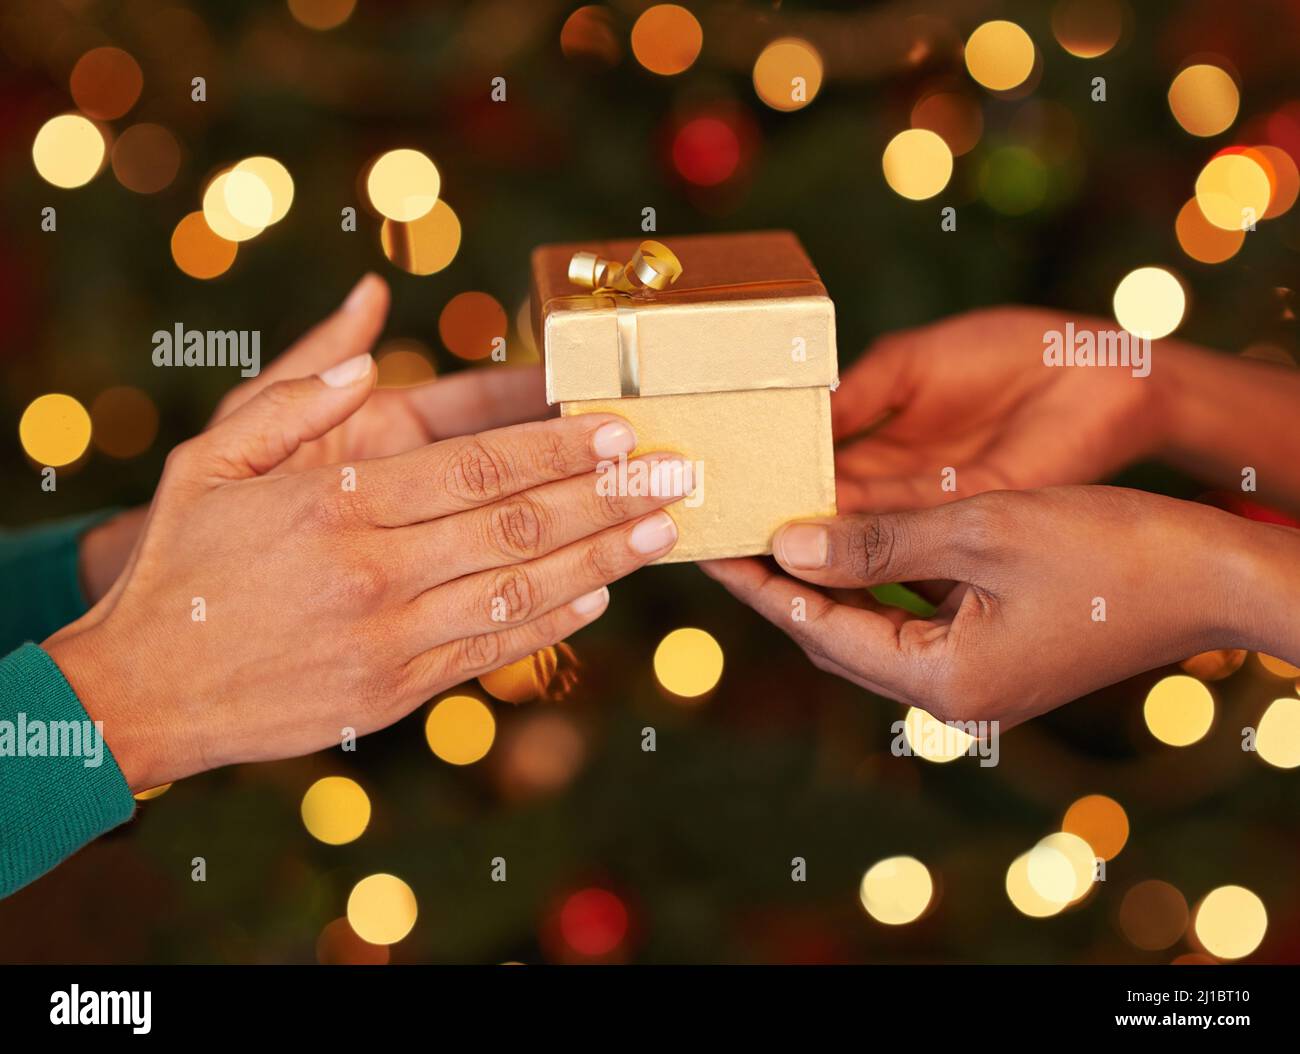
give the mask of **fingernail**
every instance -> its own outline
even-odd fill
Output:
[[[334,388],[340,388],[356,382],[369,374],[372,363],[372,359],[369,353],[364,353],[345,360],[319,374],[320,379],[327,385]]]
[[[663,511],[658,511],[639,522],[632,531],[629,538],[630,546],[635,552],[645,555],[659,552],[668,548],[675,543],[678,534],[676,525],[671,516]]]
[[[694,467],[691,462],[677,458],[666,458],[655,461],[651,466],[651,494],[660,497],[683,497],[689,495],[694,489]]]
[[[796,524],[782,529],[776,539],[775,550],[779,561],[792,569],[810,570],[824,567],[828,561],[829,551],[829,537],[825,527],[814,524]]]
[[[342,305],[342,309],[346,312],[354,312],[368,300],[375,275],[367,272],[356,284],[350,292]]]
[[[623,422],[609,422],[597,429],[592,438],[593,450],[598,457],[610,458],[629,453],[634,449],[636,442],[635,435],[630,426]]]
[[[582,616],[591,615],[604,608],[608,603],[610,595],[608,587],[601,588],[577,598],[570,603],[574,612]]]

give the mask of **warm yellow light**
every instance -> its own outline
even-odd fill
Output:
[[[181,160],[180,147],[173,134],[162,126],[150,123],[141,123],[129,127],[119,135],[114,144],[111,155],[111,164],[115,175],[122,186],[136,193],[147,194],[157,193],[172,183],[179,169]]]
[[[251,174],[265,189],[270,198],[270,206],[263,226],[273,225],[283,219],[290,209],[294,195],[294,183],[286,167],[274,158],[259,155],[247,158],[239,162],[232,171],[232,176],[237,173]],[[261,192],[253,183],[246,184],[258,198],[256,206],[258,217],[262,212]],[[228,184],[226,192],[228,199],[232,192]]]
[[[764,103],[776,110],[789,112],[801,109],[813,100],[819,91],[823,80],[823,64],[820,55],[812,44],[798,38],[782,38],[767,45],[759,55],[753,69],[753,83],[757,94]]]
[[[913,128],[927,129],[936,133],[942,138],[954,156],[965,155],[977,145],[983,132],[983,113],[977,101],[966,94],[955,92],[935,92],[919,100],[914,106],[911,113],[911,124]]]
[[[965,48],[965,61],[971,76],[984,87],[992,91],[1008,91],[1021,85],[1032,72],[1035,60],[1034,44],[1026,32],[1015,23],[1003,19],[982,23],[968,38]]]
[[[322,31],[335,28],[345,22],[351,15],[356,5],[356,0],[287,0],[290,13],[301,24],[309,28]]]
[[[1053,33],[1062,48],[1076,57],[1088,59],[1099,57],[1111,50],[1120,39],[1124,21],[1124,11],[1118,0],[1060,0],[1053,10],[1051,21]]]
[[[307,831],[316,839],[329,845],[342,845],[358,839],[368,826],[371,814],[371,804],[365,791],[357,782],[345,777],[332,776],[319,779],[308,788],[301,802],[301,816]]]
[[[1017,857],[1008,868],[1005,881],[1005,887],[1008,897],[1015,908],[1023,914],[1036,919],[1058,914],[1069,902],[1048,900],[1041,895],[1035,888],[1029,877],[1029,864],[1033,850]],[[1062,856],[1056,870],[1062,873],[1069,870],[1068,861]],[[1040,862],[1040,869],[1044,865]]]
[[[896,856],[879,861],[866,872],[860,883],[860,898],[864,908],[872,918],[886,925],[903,925],[914,921],[922,915],[930,903],[933,893],[933,882],[929,872],[923,863],[911,856]]]
[[[882,158],[882,166],[887,184],[899,195],[912,200],[923,200],[935,196],[945,188],[953,171],[952,153],[945,141],[935,132],[920,127],[899,132],[887,145]]]
[[[460,222],[452,208],[440,198],[427,214],[406,224],[386,218],[381,229],[381,247],[390,261],[412,274],[429,275],[445,269],[454,259],[461,244],[462,230]]]
[[[89,117],[102,120],[117,119],[126,114],[137,101],[143,88],[143,76],[139,65],[130,54],[118,48],[105,46],[95,48],[83,54],[74,67],[69,79],[70,92],[78,108]]]
[[[1079,836],[1102,860],[1109,860],[1117,856],[1126,843],[1129,835],[1129,822],[1124,809],[1117,801],[1105,795],[1091,794],[1076,800],[1067,810],[1062,822],[1062,831]]]
[[[1219,134],[1232,124],[1238,113],[1240,97],[1236,83],[1225,70],[1211,64],[1196,64],[1183,69],[1174,79],[1168,92],[1168,102],[1175,119],[1190,134],[1200,137],[1207,137]]]
[[[232,198],[226,194],[232,173],[229,169],[219,174],[209,183],[202,200],[202,213],[205,221],[214,234],[227,241],[236,243],[248,240],[261,233],[265,225],[251,225],[241,221],[230,209]],[[242,204],[249,189],[248,183],[242,178],[235,181],[236,192],[232,200]],[[269,211],[269,191],[264,201]]]
[[[418,912],[416,898],[409,885],[393,874],[379,873],[364,878],[353,888],[347,903],[347,920],[356,934],[372,944],[385,945],[394,944],[408,935],[415,923]]]
[[[74,397],[60,393],[54,393],[41,396],[31,402],[22,415],[19,425],[20,442],[27,455],[40,465],[57,468],[74,462],[86,451],[92,436],[91,418],[84,407]]]
[[[1246,155],[1260,161],[1270,177],[1271,196],[1269,206],[1261,218],[1272,219],[1284,214],[1292,208],[1300,195],[1300,169],[1287,151],[1273,145],[1262,145],[1245,150]]]
[[[190,276],[199,279],[210,279],[225,273],[233,263],[237,254],[237,246],[234,242],[221,237],[212,230],[202,212],[196,211],[185,216],[178,223],[171,238],[171,250],[174,261],[180,270]]]
[[[684,7],[674,4],[658,4],[648,8],[637,18],[631,33],[631,46],[636,59],[649,71],[666,76],[676,75],[688,69],[695,61],[702,47],[703,35],[700,24],[693,14]]]
[[[399,388],[410,387],[426,383],[435,379],[436,371],[427,348],[417,340],[400,338],[384,342],[375,352],[377,375],[377,388]]]
[[[90,409],[94,443],[99,450],[115,458],[126,459],[135,457],[147,450],[156,436],[159,422],[158,411],[152,400],[145,392],[131,386],[114,386],[100,393],[92,403]]]
[[[947,763],[967,754],[975,738],[962,729],[938,720],[928,713],[916,707],[910,707],[907,713],[904,724],[904,735],[909,746],[914,754],[934,763]]]
[[[147,801],[160,797],[164,794],[172,787],[172,783],[168,782],[139,792],[133,795],[135,801]]]
[[[270,224],[274,206],[271,190],[260,176],[249,170],[242,170],[237,166],[224,176],[223,194],[227,213],[243,226],[260,231]]]
[[[1117,286],[1113,300],[1115,316],[1120,325],[1134,335],[1154,340],[1169,335],[1181,324],[1186,308],[1186,296],[1180,281],[1170,272],[1160,267],[1141,267],[1127,274]]]
[[[1187,746],[1203,738],[1211,726],[1215,711],[1213,695],[1202,682],[1186,675],[1172,675],[1162,679],[1151,688],[1144,705],[1144,717],[1151,734],[1162,742],[1172,746]]]
[[[491,711],[480,699],[465,695],[452,695],[441,700],[430,710],[425,727],[426,738],[430,748],[437,757],[451,764],[466,765],[479,761],[490,751],[495,737],[495,721]]]
[[[1202,263],[1215,264],[1228,260],[1238,252],[1245,240],[1245,233],[1242,229],[1226,230],[1211,223],[1205,218],[1196,199],[1192,198],[1185,203],[1175,221],[1175,232],[1180,246],[1188,256]]]
[[[675,630],[663,638],[656,650],[653,661],[656,678],[664,689],[681,698],[697,698],[710,692],[720,680],[724,664],[724,653],[717,641],[707,632],[701,629],[688,627]]]
[[[1206,895],[1196,911],[1194,923],[1195,934],[1207,951],[1221,959],[1240,959],[1252,953],[1262,941],[1267,929],[1267,912],[1261,899],[1251,891],[1236,884],[1216,888]]]
[[[1066,905],[1083,897],[1089,890],[1096,877],[1096,856],[1089,844],[1077,835],[1066,832],[1056,832],[1044,838],[1029,852],[1026,866],[1028,882],[1044,901]]]
[[[1202,170],[1195,183],[1195,198],[1206,220],[1218,227],[1228,230],[1241,230],[1250,228],[1265,215],[1270,205],[1271,187],[1267,174],[1258,161],[1242,153],[1225,153],[1212,158]]]
[[[1273,656],[1262,653],[1257,653],[1256,658],[1265,671],[1275,676],[1285,679],[1291,679],[1300,677],[1300,667]]]
[[[432,160],[418,150],[404,148],[386,152],[371,167],[367,180],[367,191],[373,206],[382,215],[397,222],[409,223],[426,215],[434,208],[440,189],[440,175]]]
[[[52,185],[67,189],[78,187],[88,183],[99,171],[105,157],[106,145],[103,135],[91,121],[78,114],[65,114],[49,119],[37,132],[32,149],[33,161],[40,176]]]
[[[1277,768],[1290,769],[1300,766],[1300,698],[1284,697],[1273,700],[1259,722],[1256,734],[1256,749],[1261,759]]]

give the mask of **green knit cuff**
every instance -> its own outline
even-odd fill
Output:
[[[93,723],[59,668],[44,650],[29,642],[0,660],[0,897],[4,897],[44,874],[91,840],[129,819],[136,806],[130,789],[103,738],[102,730]]]

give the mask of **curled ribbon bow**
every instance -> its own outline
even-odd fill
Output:
[[[646,240],[641,243],[626,264],[620,264],[591,252],[583,251],[575,252],[568,267],[568,278],[574,285],[596,292],[619,292],[634,296],[644,294],[646,290],[661,291],[676,282],[683,270],[680,260],[665,244],[653,240]]]

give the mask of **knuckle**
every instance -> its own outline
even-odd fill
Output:
[[[563,437],[554,431],[548,430],[540,435],[534,447],[537,468],[544,479],[550,477],[563,478],[573,474],[575,468],[572,454]]]
[[[504,458],[481,440],[476,438],[467,441],[456,449],[448,464],[444,482],[447,490],[454,496],[464,501],[481,502],[494,500],[503,494],[509,474],[509,470]]]
[[[963,552],[970,555],[981,556],[995,552],[1004,544],[1012,525],[1013,517],[1007,506],[1015,504],[1017,497],[1013,492],[1000,492],[995,495],[982,495],[965,503],[957,519],[954,542]]]
[[[613,524],[624,522],[632,513],[631,503],[628,496],[617,492],[617,488],[597,488],[597,505],[599,513],[606,523]]]
[[[608,539],[593,539],[586,545],[582,558],[585,572],[594,581],[605,583],[621,577],[625,570],[618,556],[615,548]]]
[[[487,632],[463,638],[457,643],[457,666],[464,672],[495,669],[500,663],[504,643],[500,633]]]
[[[537,503],[527,498],[518,498],[494,509],[489,518],[489,539],[494,548],[510,558],[524,558],[537,555],[544,551],[546,539],[549,533],[546,516]]]
[[[898,542],[899,527],[896,520],[880,516],[871,516],[852,537],[850,548],[850,566],[855,575],[865,580],[873,576],[887,575],[893,561]]]
[[[492,621],[510,624],[527,621],[538,608],[540,600],[539,591],[530,573],[520,568],[512,568],[498,574],[494,579],[490,613]]]
[[[341,562],[329,576],[329,588],[334,600],[343,604],[364,605],[372,603],[386,594],[390,585],[389,572],[382,561],[359,557],[352,557]]]

